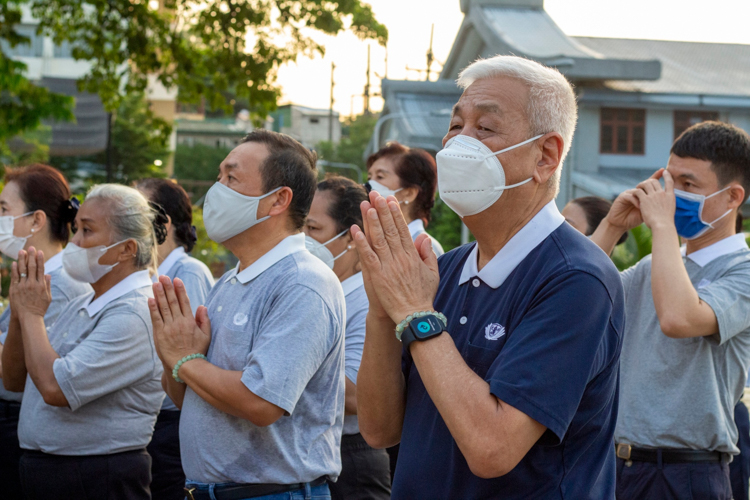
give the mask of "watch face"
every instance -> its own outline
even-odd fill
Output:
[[[434,334],[442,331],[443,329],[439,319],[435,316],[431,315],[427,315],[419,318],[412,323],[412,329],[414,332],[416,337],[421,338],[429,337]]]

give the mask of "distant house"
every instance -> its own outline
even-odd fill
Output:
[[[308,148],[312,149],[320,142],[329,140],[331,130],[329,128],[329,110],[312,108],[290,104],[280,106],[270,115],[273,120],[272,130],[292,136]],[[341,139],[341,126],[339,112],[333,112],[332,143],[338,143]]]
[[[611,199],[666,164],[673,139],[690,125],[706,120],[722,120],[750,131],[750,45],[742,45],[580,37],[568,37],[544,10],[543,0],[460,0],[465,17],[439,80],[435,82],[383,81],[384,110],[370,146],[370,151],[392,139],[437,153],[448,127],[450,109],[461,94],[454,82],[460,70],[479,57],[510,54],[526,57],[558,69],[575,85],[579,106],[579,119],[574,140],[563,173],[559,205],[574,197],[592,194]]]
[[[108,124],[108,116],[98,95],[78,91],[76,82],[90,71],[92,65],[85,61],[78,61],[73,58],[71,44],[66,41],[59,45],[55,44],[51,37],[36,34],[39,22],[31,15],[28,5],[22,5],[22,19],[20,24],[15,27],[17,32],[29,38],[30,44],[21,44],[11,48],[6,42],[2,41],[2,53],[27,65],[25,76],[36,84],[45,87],[54,92],[75,97],[75,122],[57,122],[51,124],[52,134],[49,152],[51,156],[87,156],[105,150],[107,144]],[[171,122],[175,113],[176,89],[166,89],[154,79],[150,79],[146,97],[155,115]],[[174,148],[174,134],[170,146]]]

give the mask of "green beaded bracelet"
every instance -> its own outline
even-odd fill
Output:
[[[439,312],[433,311],[420,311],[409,315],[396,326],[395,332],[396,338],[400,341],[404,330],[409,324],[414,319],[428,315],[433,315],[440,319],[447,328],[447,319],[445,315]]]
[[[207,360],[206,356],[204,354],[196,353],[197,354],[192,354],[184,357],[176,363],[172,371],[172,376],[176,382],[184,384],[185,383],[178,375],[179,370],[182,365],[186,362],[194,359],[201,358]]]

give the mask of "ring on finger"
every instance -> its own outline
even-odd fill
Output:
[[[26,273],[22,273],[21,272],[20,277],[24,278],[28,276],[27,275]]]

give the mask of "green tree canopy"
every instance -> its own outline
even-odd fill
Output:
[[[276,80],[278,68],[302,55],[323,54],[324,48],[310,37],[314,31],[333,34],[348,28],[362,39],[371,38],[385,44],[388,30],[376,20],[370,6],[357,0],[160,0],[158,9],[153,7],[154,0],[2,0],[0,4],[0,41],[11,47],[27,41],[13,29],[21,20],[20,4],[26,4],[39,22],[39,32],[51,35],[57,44],[70,42],[74,59],[91,62],[92,69],[79,83],[80,89],[98,94],[109,112],[119,109],[124,95],[143,92],[152,77],[168,88],[179,88],[181,101],[188,103],[204,98],[209,107],[230,109],[226,95],[231,94],[247,100],[256,122],[262,120],[276,105],[281,92]],[[34,127],[43,118],[71,118],[71,101],[38,88],[23,77],[23,66],[3,56],[0,48],[0,109],[0,123],[0,127],[7,127],[10,135]]]

